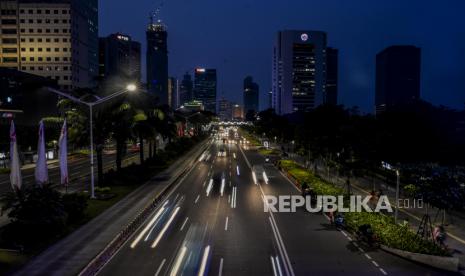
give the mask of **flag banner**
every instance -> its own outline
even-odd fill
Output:
[[[44,127],[43,121],[41,120],[39,124],[39,135],[37,151],[38,158],[37,159],[35,170],[35,177],[36,183],[40,186],[44,184],[48,183],[48,172],[47,165],[46,150],[45,146]]]
[[[13,120],[11,121],[10,132],[10,180],[13,190],[20,190],[22,185],[21,167],[19,157],[17,146],[17,142],[15,126]]]
[[[69,183],[68,172],[67,151],[67,126],[66,119],[65,119],[62,127],[60,136],[59,141],[59,160],[60,170],[61,180],[61,184],[67,186]]]

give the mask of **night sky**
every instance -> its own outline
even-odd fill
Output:
[[[375,55],[387,46],[397,44],[412,44],[422,48],[422,65],[421,94],[422,98],[435,104],[461,109],[465,106],[465,0],[428,1],[422,0],[290,0],[283,1],[265,0],[165,0],[160,16],[168,27],[169,67],[170,75],[180,78],[184,72],[198,66],[218,69],[218,96],[242,103],[242,81],[247,74],[253,76],[260,86],[262,108],[267,107],[268,102],[266,94],[271,89],[271,56],[273,43],[276,32],[283,29],[319,30],[328,32],[328,45],[339,49],[339,103],[349,106],[359,106],[363,112],[372,112],[374,103]],[[145,68],[145,32],[150,10],[154,10],[161,1],[135,0],[100,0],[100,36],[122,31],[143,44],[142,64]]]

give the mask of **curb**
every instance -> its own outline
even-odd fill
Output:
[[[449,271],[455,272],[459,272],[459,259],[456,257],[447,257],[430,255],[410,252],[392,248],[388,247],[384,245],[381,245],[381,249],[387,252],[401,257],[412,261],[430,266],[436,268]]]
[[[151,202],[147,204],[129,224],[118,234],[113,239],[99,254],[92,259],[89,263],[78,275],[81,276],[92,276],[97,274],[112,257],[116,253],[147,219],[153,211],[157,208],[159,204],[173,187],[185,174],[191,170],[200,155],[205,151],[208,146],[208,143],[201,147],[200,153],[189,163],[187,167],[166,186]]]

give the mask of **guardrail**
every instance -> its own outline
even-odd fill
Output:
[[[203,151],[209,146],[207,142],[201,149],[199,154],[195,156],[186,168],[177,176],[158,194],[156,198],[146,205],[136,216],[130,223],[126,225],[120,233],[94,258],[79,274],[79,276],[92,276],[97,274],[100,270],[132,235],[146,220],[153,211],[157,208],[159,204],[179,180],[190,171]]]

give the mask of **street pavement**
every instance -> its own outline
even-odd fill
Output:
[[[89,189],[90,171],[90,161],[88,156],[71,157],[68,162],[68,170],[70,178],[70,184],[67,191],[71,192],[85,190]],[[52,162],[48,162],[49,178],[50,182],[59,187],[60,179],[60,172],[58,160],[53,160]],[[22,173],[24,186],[35,185],[34,173],[35,167],[33,166],[23,166]],[[12,190],[9,177],[9,174],[0,174],[0,196]],[[115,153],[107,153],[103,155],[103,163],[104,171],[107,171],[112,168],[116,168],[115,161]],[[139,153],[137,152],[127,153],[122,162],[122,166],[126,166],[132,163],[139,163]],[[97,177],[97,166],[96,157],[94,157],[94,168],[95,177]],[[147,149],[145,153],[147,157]]]
[[[102,269],[99,275],[287,275],[445,275],[446,273],[405,260],[380,250],[367,249],[353,241],[352,237],[344,231],[337,231],[322,213],[312,214],[299,210],[294,213],[269,213],[264,211],[263,195],[297,195],[301,193],[274,166],[264,163],[264,158],[253,150],[244,150],[236,144],[225,144],[221,141],[216,141],[205,153],[206,158],[198,162],[166,199]],[[255,165],[263,166],[269,178],[269,183],[254,183],[251,167]],[[226,156],[217,156],[224,147],[227,152]]]
[[[180,158],[164,171],[158,175],[163,175],[163,179],[156,177],[146,183],[135,190],[120,201],[86,224],[58,242],[34,258],[19,271],[13,274],[18,275],[32,276],[35,275],[54,275],[61,276],[76,275],[115,238],[120,231],[150,202],[155,198],[178,177],[187,168],[189,163],[204,150],[205,143],[201,143],[189,152],[185,154],[186,158]]]

